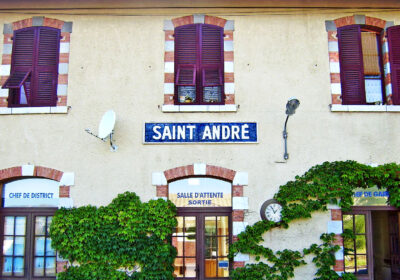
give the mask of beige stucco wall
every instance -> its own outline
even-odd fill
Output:
[[[68,103],[71,108],[67,114],[47,115],[1,115],[0,169],[29,163],[75,173],[75,184],[70,191],[76,207],[87,204],[102,205],[109,203],[119,192],[134,191],[145,201],[157,196],[151,181],[151,174],[184,165],[201,162],[248,173],[249,185],[244,188],[244,196],[249,197],[249,210],[245,220],[250,224],[258,221],[261,204],[272,197],[281,185],[306,171],[312,166],[325,161],[346,160],[380,164],[399,160],[400,153],[398,125],[399,113],[332,113],[328,107],[331,101],[327,34],[325,28],[325,20],[332,20],[348,14],[327,11],[319,13],[309,13],[250,15],[238,16],[218,15],[223,18],[235,21],[234,43],[235,61],[235,86],[236,104],[241,106],[236,113],[162,113],[158,106],[163,103],[164,77],[164,43],[163,20],[176,16],[141,16],[41,15],[73,22],[69,70]],[[143,124],[150,121],[165,122],[210,122],[257,121],[259,144],[227,144],[143,145]],[[318,213],[311,220],[294,222],[288,230],[275,230],[265,235],[265,243],[275,249],[301,249],[319,241],[319,235],[327,230],[328,214]],[[112,108],[117,114],[115,138],[119,150],[111,152],[108,145],[86,133],[85,128],[95,131],[102,114]],[[296,113],[288,122],[288,146],[290,159],[284,163],[282,131],[285,119],[285,105],[288,98],[295,96],[302,102]],[[23,14],[0,14],[0,25],[31,17]],[[399,13],[366,13],[366,15],[400,23]],[[312,279],[313,269],[300,268],[296,279]]]

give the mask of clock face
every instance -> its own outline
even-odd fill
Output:
[[[264,219],[274,222],[280,222],[282,217],[281,213],[282,209],[282,206],[275,200],[272,199],[267,201],[262,205],[261,212],[261,217]]]

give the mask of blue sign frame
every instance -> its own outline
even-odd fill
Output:
[[[227,123],[223,122],[197,123],[192,122],[188,123],[156,123],[151,122],[144,125],[144,144],[160,144],[183,143],[257,143],[257,122],[231,122]]]

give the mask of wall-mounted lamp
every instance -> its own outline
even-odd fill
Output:
[[[289,155],[287,151],[287,140],[288,134],[286,128],[289,117],[290,116],[294,114],[295,114],[295,110],[297,109],[300,104],[299,100],[295,98],[290,98],[287,103],[286,106],[286,111],[287,117],[285,122],[283,134],[285,150],[284,154],[284,158],[286,161],[289,157]]]

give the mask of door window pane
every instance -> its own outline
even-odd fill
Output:
[[[357,274],[368,274],[367,261],[367,256],[365,255],[358,255],[356,256],[357,270]]]
[[[26,231],[26,217],[16,217],[15,222],[15,235],[25,235]]]
[[[216,235],[216,217],[214,216],[210,217],[205,217],[205,234],[208,235]]]
[[[227,237],[218,237],[218,256],[227,256],[229,252],[229,238]]]
[[[355,217],[355,233],[358,234],[365,234],[365,226],[366,228],[365,219],[365,215],[354,215]]]
[[[353,231],[353,215],[343,215],[343,228],[346,229]]]
[[[13,255],[14,243],[14,237],[4,237],[3,246],[3,255],[7,256],[11,256]]]
[[[227,258],[219,258],[218,261],[218,276],[221,277],[229,277],[229,259]]]
[[[183,237],[172,237],[172,245],[176,248],[177,252],[177,256],[181,256],[185,255],[183,253]]]
[[[45,250],[45,238],[43,237],[36,237],[35,240],[35,256],[44,256]]]
[[[196,217],[185,217],[185,235],[189,236],[193,236],[195,234],[196,230]]]
[[[34,267],[34,275],[37,276],[44,276],[44,258],[42,257],[37,257],[35,258]]]
[[[192,238],[185,238],[184,247],[184,252],[185,256],[189,257],[193,257],[196,256],[196,239]]]
[[[38,216],[40,217],[36,217],[35,226],[35,235],[45,235],[46,233],[46,217],[42,217]]]
[[[185,258],[185,277],[196,277],[196,259],[194,258]]]
[[[7,257],[3,258],[3,268],[2,273],[4,276],[8,276],[12,275],[12,268],[13,258],[11,257]]]
[[[14,235],[14,217],[12,216],[7,216],[6,218],[5,216],[4,230],[4,234],[7,235]]]
[[[45,263],[45,270],[46,276],[55,276],[56,272],[56,258],[54,257],[49,257],[51,258],[46,258]]]
[[[217,217],[218,235],[229,235],[229,221],[228,216],[219,216]]]
[[[208,277],[217,277],[217,259],[210,259],[206,258],[205,261],[205,276]]]
[[[205,254],[206,258],[218,257],[217,256],[217,238],[215,237],[205,237]]]
[[[180,216],[178,217],[176,217],[177,222],[177,226],[175,230],[175,234],[174,235],[178,234],[179,235],[183,233],[183,223],[184,217]]]
[[[16,257],[15,259],[14,257],[14,262],[13,271],[15,276],[23,276],[24,274],[24,258],[22,257]]]
[[[174,262],[174,277],[178,278],[183,277],[184,277],[183,260],[183,258],[176,258]]]
[[[17,256],[24,256],[25,248],[25,237],[15,237],[15,242],[14,255]]]

